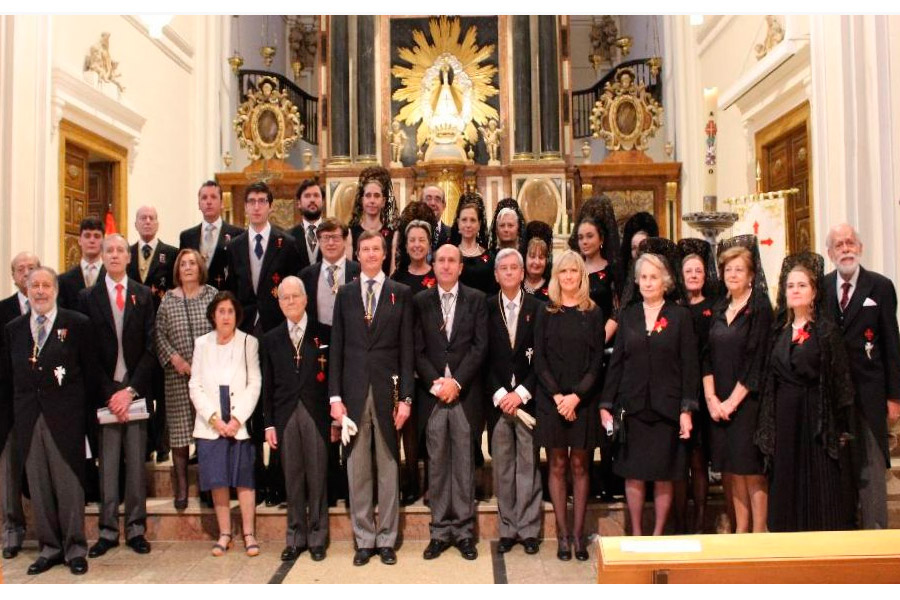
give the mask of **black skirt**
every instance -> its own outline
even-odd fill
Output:
[[[626,432],[625,443],[619,444],[614,459],[613,470],[619,477],[644,481],[669,481],[685,479],[688,465],[688,442],[679,438],[680,424],[662,418],[650,411],[642,411],[633,415],[626,415],[624,425]]]

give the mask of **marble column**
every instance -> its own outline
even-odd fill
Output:
[[[357,160],[361,162],[373,162],[377,161],[376,150],[375,109],[375,17],[371,15],[358,15],[357,20],[357,85],[356,89],[357,117]]]
[[[539,42],[539,83],[541,147],[540,158],[560,158],[560,126],[559,119],[560,109],[558,48],[557,39],[557,17],[553,15],[543,15],[538,17]]]
[[[330,18],[331,31],[330,36],[330,79],[331,83],[330,104],[330,112],[331,130],[330,134],[331,148],[331,162],[338,163],[350,161],[349,96],[349,57],[347,52],[348,42],[348,17],[344,15],[335,15]]]
[[[514,160],[529,159],[534,158],[532,144],[531,60],[530,19],[529,15],[517,15],[512,17],[513,41],[513,71],[512,75],[513,87],[514,115]]]

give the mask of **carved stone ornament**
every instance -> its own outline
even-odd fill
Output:
[[[591,111],[591,129],[595,138],[604,138],[607,150],[636,150],[643,151],[648,148],[649,141],[660,127],[663,109],[646,89],[646,84],[637,82],[634,69],[628,67],[617,70],[614,82],[607,83],[604,92]]]
[[[241,147],[246,148],[250,161],[275,158],[283,161],[289,154],[288,150],[302,134],[305,126],[300,123],[299,110],[290,100],[286,91],[278,89],[278,81],[271,77],[262,77],[259,81],[257,89],[249,91],[245,102],[239,108],[233,124]]]
[[[89,53],[85,58],[83,71],[87,73],[95,74],[97,82],[110,83],[116,86],[121,94],[125,89],[119,80],[120,76],[118,72],[118,62],[113,60],[110,55],[109,44],[110,33],[102,32],[98,43],[91,46]]]

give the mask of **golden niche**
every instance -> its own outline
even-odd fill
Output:
[[[648,148],[650,140],[661,126],[662,108],[647,90],[644,83],[637,82],[634,69],[627,67],[617,70],[614,83],[607,83],[604,92],[592,110],[591,121],[591,129],[595,138],[604,138],[607,149],[612,151],[623,150],[627,151],[634,150],[644,151]]]
[[[247,149],[250,161],[276,159],[283,160],[288,157],[290,148],[304,131],[304,125],[300,123],[298,108],[290,100],[286,91],[278,89],[278,80],[267,76],[260,79],[255,90],[249,91],[245,102],[241,104],[234,122],[234,126],[240,146]]]

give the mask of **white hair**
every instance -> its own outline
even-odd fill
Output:
[[[524,261],[520,252],[513,248],[504,248],[497,253],[494,262],[494,270],[497,271],[502,260],[510,256],[514,255],[520,268],[524,269]]]
[[[303,281],[299,277],[291,275],[286,277],[279,283],[278,287],[278,291],[279,295],[286,284],[291,283],[295,284],[300,288],[301,295],[305,296],[307,295]]]

